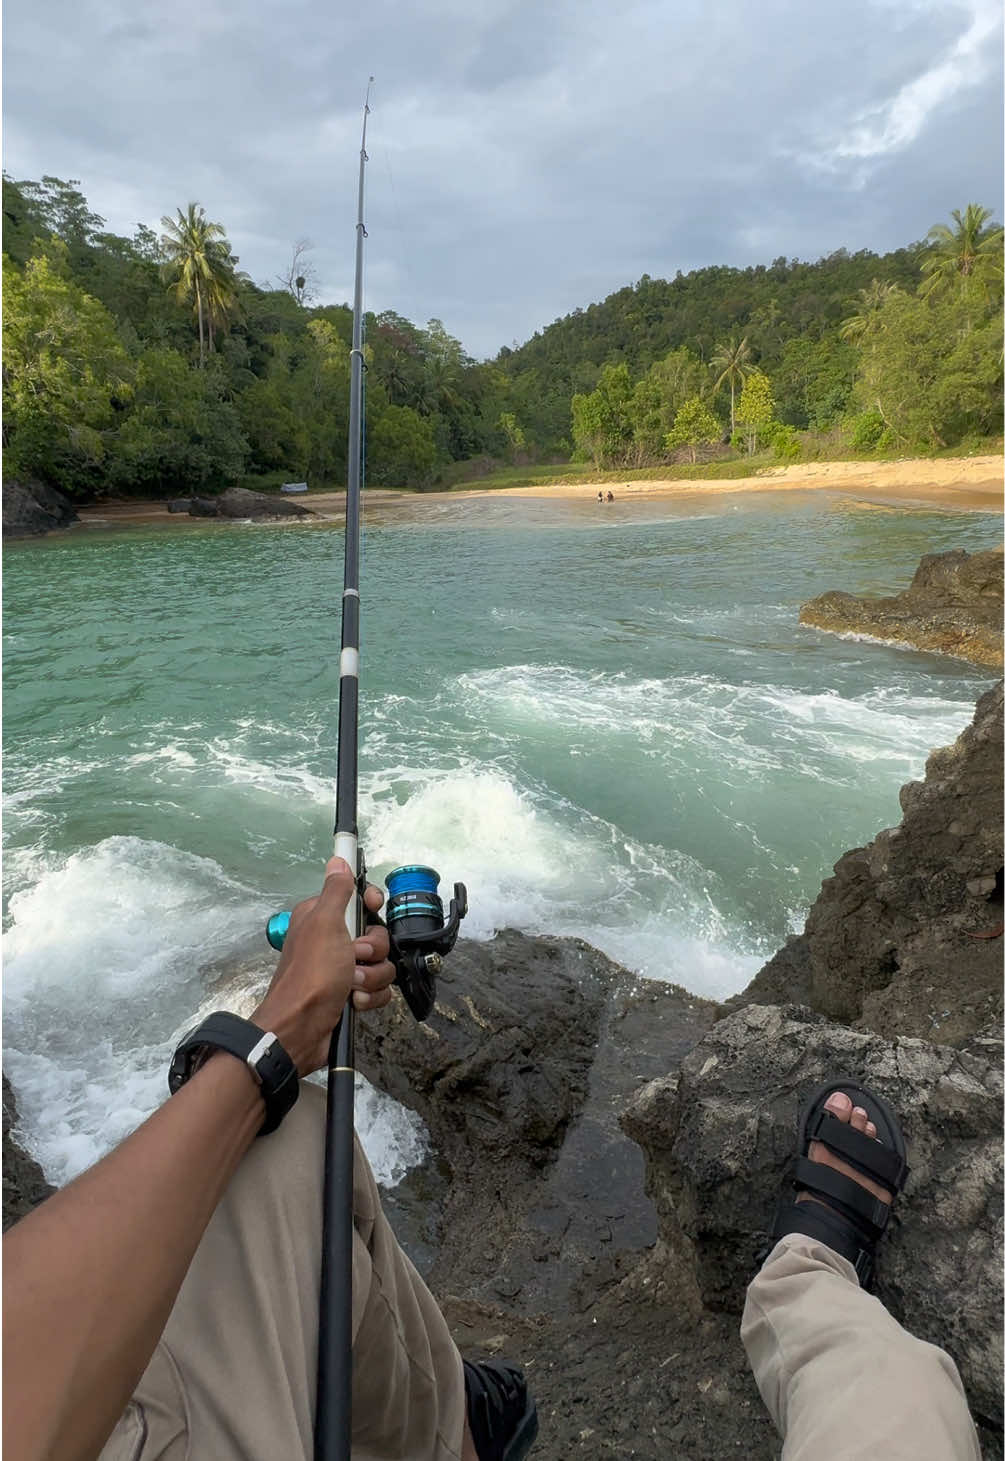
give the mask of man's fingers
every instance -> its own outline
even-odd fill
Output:
[[[345,926],[345,912],[355,888],[355,876],[343,858],[333,857],[326,865],[325,880],[317,905],[317,911],[333,923],[340,922]]]
[[[379,911],[384,902],[384,895],[380,888],[372,884],[368,884],[365,891],[364,898],[365,905],[370,911],[375,913]]]

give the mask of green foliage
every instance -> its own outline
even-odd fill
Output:
[[[575,395],[572,404],[572,432],[577,451],[594,461],[595,467],[618,464],[628,459],[633,438],[632,390],[628,367],[622,364],[604,366],[596,389],[588,395]]]
[[[763,437],[774,421],[775,404],[770,381],[762,371],[754,370],[749,373],[744,383],[736,413],[736,421],[742,428],[747,454],[752,455],[757,449],[759,435]]]
[[[423,489],[429,486],[437,456],[436,446],[430,422],[410,408],[389,405],[379,416],[368,437],[367,462],[367,478],[372,485]]]
[[[852,429],[851,444],[854,450],[866,452],[874,451],[880,447],[887,432],[886,424],[881,414],[876,409],[870,409],[860,413],[851,420]]]
[[[243,475],[248,449],[236,408],[221,398],[222,380],[216,372],[192,370],[183,357],[173,350],[147,350],[137,364],[132,408],[119,427],[107,466],[107,482],[113,491],[124,495],[167,496],[213,492],[238,482]]]
[[[44,255],[30,260],[23,274],[6,256],[3,263],[3,385],[4,437],[8,468],[58,483],[74,496],[87,498],[100,485],[110,437],[132,394],[133,365],[119,340],[110,314],[61,272],[58,254],[55,262]]]
[[[894,443],[902,447],[943,447],[972,434],[984,435],[1000,429],[1002,382],[1002,323],[1000,309],[989,307],[976,324],[973,319],[973,301],[968,292],[929,291],[927,297],[902,295],[889,299],[882,308],[880,324],[863,355],[856,391],[862,409],[877,413]]]
[[[667,435],[665,445],[669,451],[686,444],[690,449],[692,463],[696,462],[697,445],[717,442],[722,432],[721,424],[699,397],[695,396],[684,402],[676,414],[672,429]]]
[[[793,462],[802,455],[802,443],[796,430],[790,425],[774,421],[762,435],[766,445],[770,445],[777,459],[784,462]]]

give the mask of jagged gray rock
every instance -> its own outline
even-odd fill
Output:
[[[968,552],[957,550],[923,556],[909,588],[899,595],[883,598],[859,596],[831,590],[800,607],[799,622],[836,633],[857,633],[902,642],[917,649],[932,650],[964,658],[991,669],[1003,667],[1003,560],[1001,551]]]
[[[78,516],[69,498],[51,486],[33,480],[24,482],[4,481],[2,491],[2,532],[7,539],[41,535],[57,529],[67,527],[78,521]]]
[[[855,1075],[886,1098],[902,1118],[912,1172],[880,1250],[878,1296],[910,1332],[946,1348],[957,1361],[975,1413],[999,1427],[1002,1402],[1002,1078],[1000,1044],[965,1052],[912,1039],[891,1040],[839,1026],[803,1008],[750,1006],[719,1022],[684,1059],[677,1073],[652,1082],[635,1098],[622,1123],[646,1155],[647,1189],[658,1211],[663,1244],[693,1261],[703,1299],[709,1307],[737,1310],[768,1234],[793,1150],[799,1101],[817,1085],[843,1074]]]
[[[656,1238],[655,1216],[644,1196],[641,1155],[620,1129],[616,1114],[639,1084],[676,1062],[710,1025],[715,1006],[673,986],[638,980],[591,947],[574,939],[534,938],[506,929],[487,944],[460,940],[439,977],[436,1006],[427,1022],[417,1026],[400,1000],[376,1021],[361,1021],[356,1042],[359,1066],[370,1079],[421,1115],[447,1168],[445,1185],[432,1195],[433,1172],[419,1178],[422,1216],[418,1226],[403,1209],[408,1190],[391,1195],[413,1257],[425,1250],[432,1279],[438,1288],[557,1315],[611,1279],[617,1261],[645,1250]],[[430,1229],[430,1196],[440,1213]]]
[[[822,886],[802,934],[790,939],[731,1004],[802,1002],[832,1018],[887,1035],[911,1035],[957,1046],[1000,1018],[1002,1009],[1002,911],[1003,689],[1001,683],[979,700],[973,722],[951,747],[936,750],[928,760],[924,782],[907,784],[899,794],[904,815],[901,826],[881,832],[869,846],[846,853]]]

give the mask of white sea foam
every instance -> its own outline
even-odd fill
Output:
[[[249,930],[258,932],[271,908],[264,897],[227,876],[217,863],[160,843],[116,836],[62,860],[50,859],[34,883],[11,896],[11,925],[3,939],[5,972],[5,1066],[17,1092],[23,1137],[50,1179],[60,1185],[96,1160],[150,1114],[166,1096],[166,1063],[182,1032],[221,1004],[247,1016],[262,986],[262,962],[248,952]],[[419,1120],[379,1093],[363,1091],[358,1126],[379,1180],[392,1183],[425,1154],[426,1135]],[[199,971],[227,957],[249,971],[206,989]]]
[[[953,741],[972,716],[971,704],[883,689],[850,699],[834,691],[809,692],[766,684],[732,685],[708,676],[632,679],[623,674],[586,674],[559,666],[520,665],[475,672],[459,677],[463,692],[518,726],[549,726],[575,738],[626,738],[639,747],[651,746],[669,767],[679,767],[682,751],[714,752],[719,773],[731,767],[746,774],[781,770],[843,785],[848,777],[847,759],[891,762],[916,776],[933,747]]]

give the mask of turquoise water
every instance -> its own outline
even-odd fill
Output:
[[[921,774],[927,754],[960,732],[989,678],[953,659],[838,638],[798,627],[798,604],[830,587],[889,593],[907,585],[922,552],[993,545],[999,525],[991,516],[858,509],[838,498],[792,494],[718,497],[704,504],[480,499],[406,506],[414,521],[373,518],[364,547],[361,830],[372,871],[424,860],[470,888],[469,934],[486,938],[500,925],[580,935],[640,972],[716,996],[736,991],[801,921],[837,856],[899,819],[898,787]],[[268,968],[260,930],[268,913],[313,890],[331,844],[342,537],[336,526],[192,526],[93,530],[12,546],[4,554],[6,1065],[21,1093],[26,1133],[52,1174],[62,1179],[120,1136],[161,1098],[165,1052],[196,1009],[224,1002]],[[400,1130],[389,1163],[411,1159]]]

